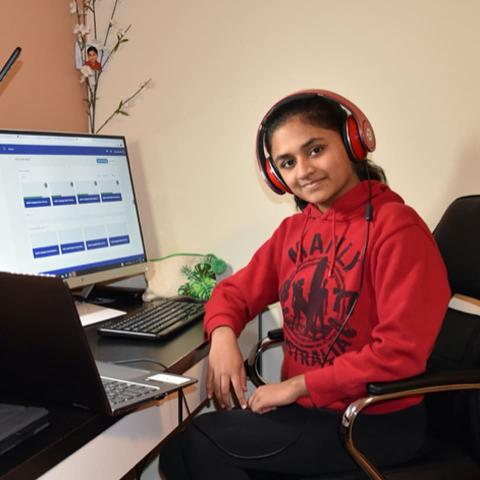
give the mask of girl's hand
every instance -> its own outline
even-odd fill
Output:
[[[256,391],[248,398],[248,405],[253,412],[262,414],[275,409],[276,407],[281,406],[288,405],[295,402],[299,397],[308,395],[308,392],[305,383],[304,375],[299,375],[282,382],[265,385],[258,387]]]
[[[210,400],[214,394],[222,409],[223,408],[231,409],[230,386],[232,385],[235,394],[241,407],[246,408],[248,404],[243,393],[247,390],[246,383],[246,377],[243,358],[239,349],[235,334],[231,328],[226,326],[222,326],[217,328],[212,332],[207,375],[207,395]]]

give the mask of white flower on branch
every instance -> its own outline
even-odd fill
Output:
[[[126,108],[132,105],[132,101],[146,88],[151,85],[151,79],[148,79],[140,84],[136,91],[127,98],[121,100],[117,108],[102,124],[96,131],[95,133],[99,133],[116,115],[120,115],[129,116],[129,112],[126,112]]]
[[[86,25],[82,24],[76,24],[73,31],[74,34],[87,35],[90,31]]]
[[[80,68],[81,78],[80,82],[82,83],[89,77],[94,77],[95,73],[93,69],[89,66],[88,65],[84,65]]]
[[[74,14],[77,13],[78,9],[77,4],[78,3],[74,0],[70,2],[69,7],[70,13]]]

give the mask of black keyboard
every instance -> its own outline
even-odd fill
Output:
[[[146,304],[139,310],[132,314],[108,321],[98,328],[99,334],[107,336],[118,336],[134,338],[155,340],[162,339],[171,335],[193,322],[200,319],[203,315],[204,311],[203,303],[179,301],[179,300],[168,299],[153,302],[150,304]]]

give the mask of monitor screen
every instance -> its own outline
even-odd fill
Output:
[[[0,130],[0,216],[2,227],[0,238],[0,270],[35,274],[44,273],[63,277],[71,288],[103,282],[137,274],[146,270],[146,257],[130,169],[125,138],[120,136],[11,131]]]

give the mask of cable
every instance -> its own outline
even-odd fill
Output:
[[[166,373],[168,371],[168,367],[161,362],[145,358],[136,358],[134,359],[124,360],[111,362],[118,365],[125,364],[134,363],[138,363],[142,362],[155,364],[161,366]],[[148,455],[142,459],[135,467],[134,472],[136,480],[141,480],[141,477],[146,467],[149,462],[149,457]]]
[[[183,403],[184,403],[188,414],[188,418],[192,417],[191,416],[191,411],[188,404],[186,397],[185,393],[184,395],[183,387],[179,392],[182,397]]]
[[[185,256],[200,257],[204,257],[208,256],[206,254],[196,253],[173,253],[171,254],[156,258],[152,258],[148,259],[148,261],[155,262],[178,256]]]
[[[267,453],[256,455],[241,455],[231,451],[227,449],[214,440],[212,437],[203,430],[193,421],[192,422],[193,427],[195,428],[203,435],[222,452],[233,458],[243,460],[258,460],[263,459],[270,458],[279,454],[283,452],[293,445],[298,442],[298,441],[304,433],[305,430],[308,423],[308,415],[298,435],[285,445],[277,449]]]
[[[118,364],[139,363],[141,362],[157,364],[163,368],[165,372],[168,372],[168,367],[164,364],[161,362],[145,358],[135,358],[137,359],[133,359],[118,361],[117,361],[111,363]]]
[[[233,458],[244,460],[255,460],[269,458],[279,454],[283,452],[298,441],[304,433],[309,420],[308,414],[298,435],[287,444],[271,452],[258,455],[242,455],[232,452],[221,445],[217,442],[207,433],[192,420],[191,425],[220,450],[224,453]],[[182,388],[179,392],[182,397],[184,403],[188,413],[188,418],[191,418],[191,412],[185,395]],[[183,421],[180,427],[183,430],[188,422]]]
[[[370,225],[373,218],[372,193],[370,174],[368,167],[367,161],[365,161],[365,169],[368,185],[368,198],[365,213],[366,224],[364,242],[361,255],[361,263],[360,278],[358,292],[347,313],[345,318],[337,332],[332,342],[330,343],[328,348],[322,359],[322,367],[326,364],[329,355],[338,339],[345,329],[358,302],[363,288],[364,278],[364,273],[365,261],[369,240]]]

